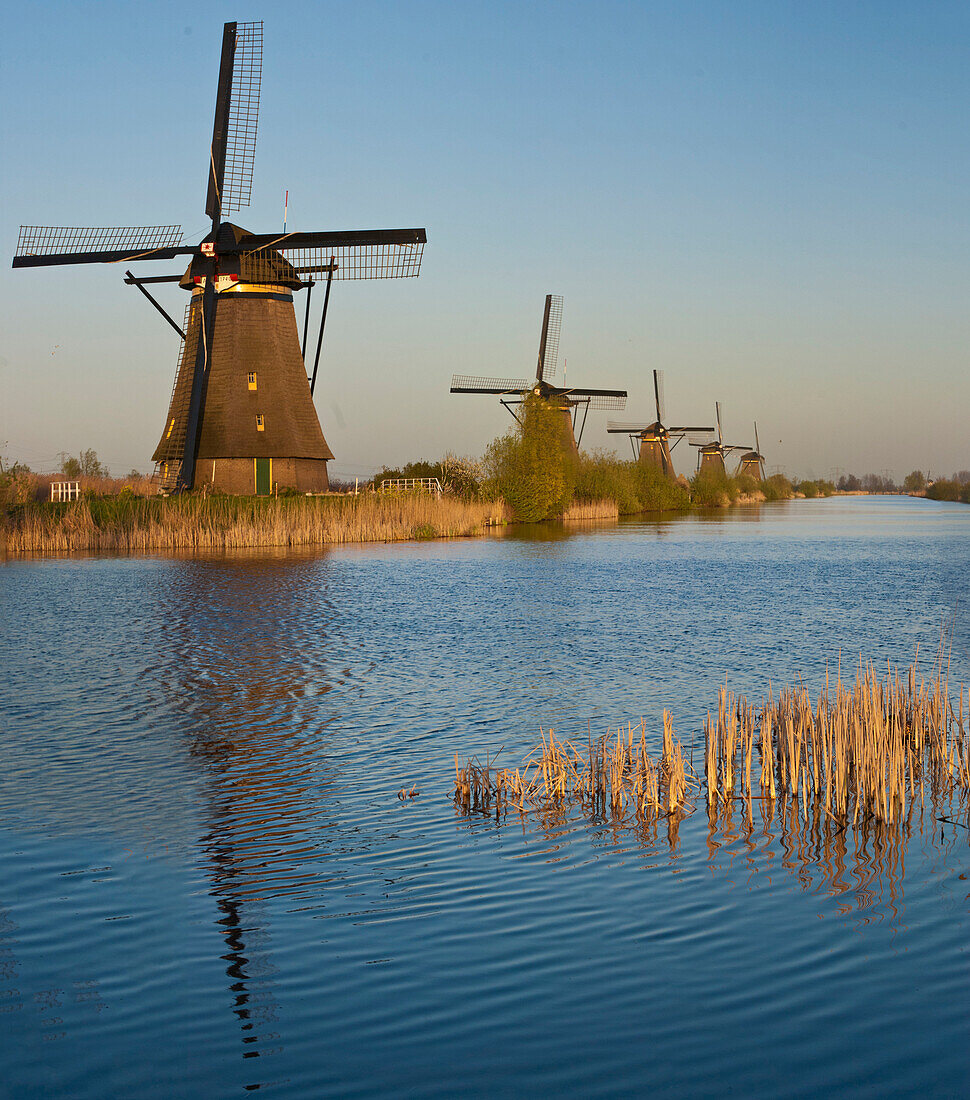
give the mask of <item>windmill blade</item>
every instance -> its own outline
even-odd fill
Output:
[[[85,263],[112,262],[142,259],[171,259],[179,255],[192,255],[198,250],[194,247],[182,247],[183,231],[180,225],[138,227],[61,227],[21,226],[16,253],[12,264],[13,268],[51,266]]]
[[[755,420],[754,424],[755,448],[760,457],[760,444],[758,434],[757,422]]]
[[[215,219],[249,204],[256,136],[262,61],[262,23],[225,23],[209,164],[206,214]]]
[[[652,426],[641,421],[628,423],[612,421],[609,421],[607,425],[607,432],[611,434],[639,434],[647,430]]]
[[[546,295],[537,366],[536,376],[539,381],[547,380],[555,376],[557,369],[558,352],[560,335],[563,299],[561,295]]]
[[[452,381],[450,392],[454,393],[505,394],[520,394],[530,389],[532,384],[529,380],[521,379],[505,379],[458,375],[454,375]]]
[[[714,433],[716,429],[712,426],[678,426],[676,427],[671,427],[667,430],[672,433]]]
[[[565,395],[571,398],[575,396],[579,397],[578,403],[587,404],[583,397],[588,397],[588,407],[595,410],[620,411],[625,409],[627,397],[626,393],[622,391],[589,391],[571,390]]]
[[[717,436],[719,443],[722,438],[720,408],[719,402],[715,402],[716,410]]]
[[[699,429],[701,430],[688,431],[688,441],[691,446],[706,446],[715,441],[713,428]]]
[[[334,280],[382,279],[418,276],[426,240],[426,230],[408,229],[251,235],[243,238],[242,262],[252,280],[272,282],[273,274],[278,274],[281,254],[299,275],[333,271]]]
[[[722,445],[721,447],[722,453],[727,454],[733,451],[749,452],[753,449],[748,445]]]
[[[654,379],[655,398],[657,417],[657,421],[662,424],[665,418],[664,383],[663,371],[654,369],[653,373]]]
[[[579,396],[599,396],[621,398],[625,399],[629,396],[627,390],[569,387],[555,392],[568,396],[578,395]]]
[[[235,48],[227,129],[224,176],[222,191],[222,209],[223,213],[236,211],[250,205],[258,119],[262,64],[263,22],[236,23]]]

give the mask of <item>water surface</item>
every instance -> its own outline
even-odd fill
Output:
[[[918,643],[927,669],[944,624],[953,631],[952,676],[970,678],[970,508],[903,498],[840,498],[564,531],[520,529],[495,539],[215,557],[30,559],[0,565],[5,676],[0,691],[0,1095],[21,1096],[233,1096],[258,1088],[281,1096],[486,1095],[658,1093],[664,1095],[963,1094],[969,1069],[968,830],[924,816],[904,835],[862,831],[838,843],[810,821],[694,815],[677,832],[621,829],[571,818],[500,822],[458,814],[451,802],[451,757],[504,748],[501,759],[518,763],[545,726],[567,736],[643,719],[655,733],[666,706],[681,737],[694,743],[720,683],[753,694],[800,674],[814,690],[828,671],[864,657],[908,663]],[[397,799],[403,785],[421,790],[413,802]]]

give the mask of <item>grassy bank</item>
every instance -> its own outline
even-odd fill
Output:
[[[24,552],[186,550],[281,546],[303,547],[352,542],[381,542],[440,537],[465,537],[480,534],[485,525],[503,520],[502,502],[471,502],[413,494],[390,496],[368,494],[359,496],[261,498],[194,496],[142,498],[127,496],[85,499],[69,504],[27,503],[10,509],[0,522],[0,554],[9,555]]]

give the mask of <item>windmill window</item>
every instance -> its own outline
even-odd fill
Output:
[[[256,416],[256,425],[257,431],[264,431],[264,417],[262,413],[258,413]]]
[[[174,428],[175,422],[175,418],[172,418],[168,427],[166,435],[166,439],[170,438],[172,434]]]
[[[256,372],[249,372],[248,377],[248,386],[249,390],[253,391],[257,390],[257,377]]]

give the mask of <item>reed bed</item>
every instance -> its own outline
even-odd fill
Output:
[[[456,755],[454,799],[460,809],[500,815],[509,811],[558,813],[577,808],[589,818],[614,822],[651,822],[663,817],[682,816],[692,809],[699,784],[679,742],[674,736],[670,716],[666,711],[660,756],[650,754],[645,723],[609,732],[595,740],[590,733],[586,745],[556,738],[554,730],[540,731],[540,742],[519,768],[497,768],[493,758],[461,760]]]
[[[218,550],[250,547],[302,547],[351,542],[387,542],[418,538],[465,537],[481,534],[485,526],[504,521],[504,508],[501,502],[468,502],[445,496],[438,498],[420,494],[386,496],[369,494],[357,496],[258,498],[199,496],[143,499],[129,496],[100,499],[84,499],[68,504],[29,504],[10,510],[0,521],[0,554],[83,551]]]
[[[817,828],[835,844],[845,828],[893,828],[912,821],[914,806],[921,817],[926,803],[963,827],[970,811],[970,696],[961,685],[953,696],[941,656],[928,680],[919,675],[916,662],[901,674],[890,666],[882,678],[872,664],[860,665],[854,684],[827,681],[815,702],[799,682],[757,705],[723,687],[719,693],[717,711],[704,721],[704,779],[699,780],[673,731],[670,713],[664,710],[660,755],[650,754],[645,722],[582,744],[556,738],[554,731],[540,731],[540,742],[519,768],[498,768],[494,758],[455,760],[454,801],[461,811],[502,815],[513,809],[522,814],[538,813],[563,821],[572,809],[601,821],[646,823],[665,817],[689,815],[704,796],[712,818],[741,802],[750,821],[754,803],[785,821],[822,822]]]
[[[902,674],[888,666],[883,679],[872,664],[859,667],[854,685],[846,687],[839,676],[833,690],[827,681],[815,704],[804,685],[789,686],[775,701],[770,688],[767,701],[758,708],[725,688],[719,692],[717,715],[704,721],[707,805],[738,799],[793,800],[805,817],[816,810],[841,822],[871,818],[891,825],[905,817],[908,802],[957,793],[962,807],[970,788],[970,745],[966,736],[963,686],[953,701],[941,657],[931,680],[921,678],[915,662]]]
[[[619,509],[615,500],[607,499],[585,500],[578,500],[574,499],[565,510],[562,517],[564,521],[609,520],[619,520]]]

